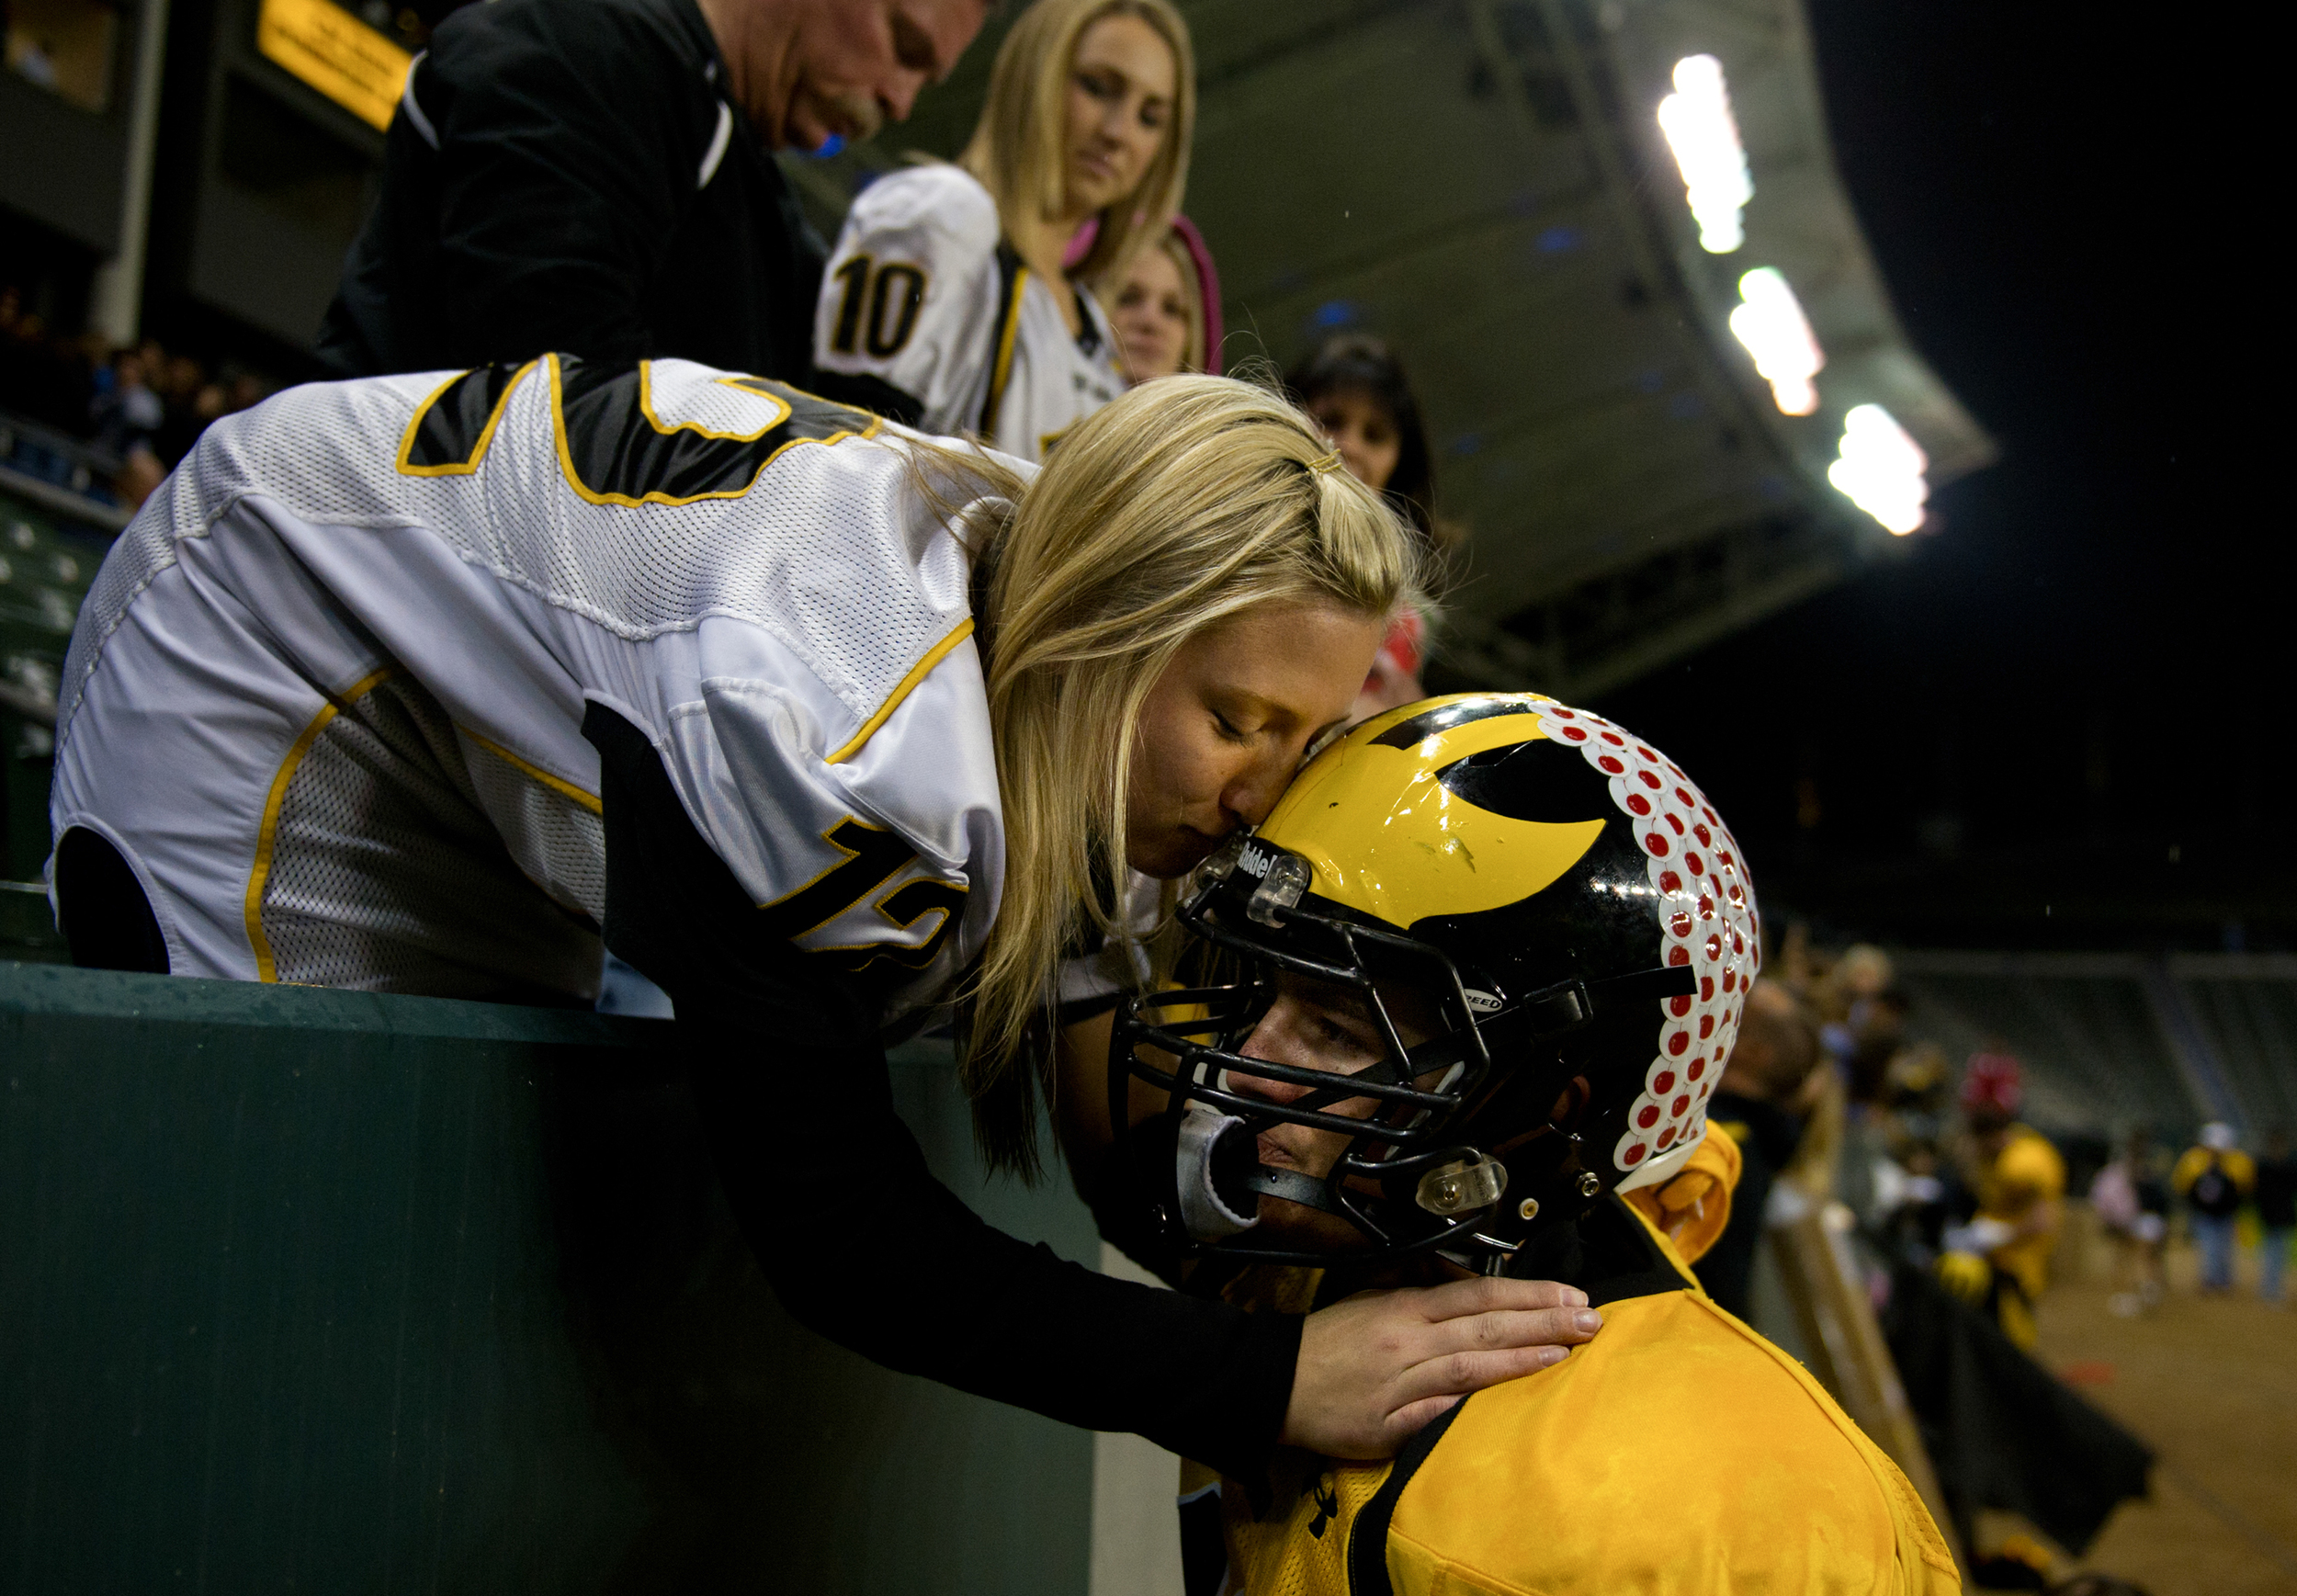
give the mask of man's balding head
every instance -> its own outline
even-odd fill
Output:
[[[760,137],[772,147],[815,150],[834,135],[851,141],[870,138],[887,122],[906,119],[920,90],[945,77],[983,25],[990,0],[698,0],[729,68],[728,97],[747,113]]]

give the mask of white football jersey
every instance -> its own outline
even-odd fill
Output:
[[[1002,236],[994,201],[981,183],[957,166],[934,164],[880,176],[855,198],[826,275],[815,328],[815,361],[829,371],[876,378],[908,394],[921,408],[920,427],[928,433],[977,436],[1001,451],[1037,461],[1069,427],[1125,391],[1114,334],[1098,302],[1068,280],[1047,282],[1024,266]],[[1082,319],[1082,333],[1070,334],[1057,295],[1071,296]]]
[[[673,360],[609,367],[551,357],[530,364],[302,387],[215,424],[110,552],[75,631],[62,690],[51,821],[98,829],[126,854],[151,898],[176,973],[481,996],[517,985],[575,995],[595,990],[605,881],[599,755],[581,731],[590,704],[609,708],[651,741],[689,819],[779,934],[877,979],[896,1014],[933,1002],[979,947],[997,909],[1004,858],[1001,813],[963,547],[912,486],[902,429],[771,382]]]

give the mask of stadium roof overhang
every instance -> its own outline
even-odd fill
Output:
[[[1202,102],[1187,208],[1207,235],[1225,280],[1228,360],[1288,360],[1324,331],[1354,326],[1389,337],[1409,360],[1434,435],[1443,512],[1469,529],[1466,579],[1454,595],[1446,662],[1461,680],[1590,696],[1824,588],[1898,542],[1827,482],[1850,409],[1880,403],[1927,453],[1932,487],[1986,463],[1993,446],[1905,339],[1834,167],[1799,0],[1203,0],[1182,6],[1195,36]],[[1703,52],[1721,62],[1754,185],[1738,250],[1708,254],[1656,114],[1679,59]],[[1787,416],[1728,326],[1743,273],[1764,265],[1784,275],[1826,356],[1812,414]],[[952,153],[971,126],[996,41],[992,31],[890,143]],[[797,163],[818,192],[891,162],[867,148],[831,163]]]

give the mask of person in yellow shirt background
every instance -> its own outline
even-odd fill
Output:
[[[2172,1172],[2171,1187],[2189,1205],[2194,1236],[2201,1256],[2201,1286],[2204,1293],[2224,1293],[2233,1290],[2236,1215],[2256,1185],[2256,1166],[2248,1155],[2238,1149],[2233,1127],[2222,1122],[2210,1122],[2201,1128],[2198,1144],[2187,1149]]]
[[[2045,1137],[2016,1119],[2023,1102],[2022,1069],[2016,1058],[2001,1052],[1974,1055],[1966,1069],[1961,1092],[1971,1167],[1967,1172],[1977,1200],[1975,1215],[1968,1224],[1947,1230],[1939,1267],[1941,1280],[1967,1300],[1984,1306],[2013,1344],[2031,1351],[2036,1341],[2035,1307],[2047,1283],[2048,1263],[2061,1228],[2066,1174],[2064,1159]]]
[[[1446,1407],[1389,1459],[1371,1463],[1284,1449],[1264,1478],[1187,1477],[1182,1508],[1191,1596],[1434,1596],[1435,1591],[1588,1595],[1793,1590],[1941,1594],[1961,1589],[1952,1554],[1911,1484],[1796,1363],[1712,1302],[1686,1265],[1724,1228],[1738,1160],[1704,1120],[1760,957],[1751,889],[1729,832],[1678,766],[1601,719],[1529,695],[1457,695],[1377,715],[1307,764],[1264,826],[1207,862],[1179,911],[1205,983],[1132,997],[1117,1012],[1109,1062],[1111,1125],[1130,1125],[1114,1161],[1165,1242],[1194,1258],[1186,1289],[1286,1311],[1415,1284],[1466,1294],[1493,1275],[1564,1282],[1592,1336],[1535,1372]]]

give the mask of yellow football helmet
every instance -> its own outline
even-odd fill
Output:
[[[1348,1218],[1375,1255],[1438,1249],[1496,1272],[1508,1270],[1537,1228],[1579,1217],[1606,1192],[1666,1179],[1704,1135],[1705,1104],[1727,1057],[1760,956],[1754,899],[1736,842],[1695,786],[1664,755],[1601,718],[1536,695],[1472,694],[1428,700],[1374,718],[1312,760],[1257,832],[1233,838],[1185,890],[1181,921],[1235,978],[1133,998],[1117,1013],[1109,1075],[1115,1124],[1135,1078],[1168,1093],[1160,1124],[1133,1143],[1172,1173],[1157,1181],[1163,1242],[1296,1262],[1320,1259],[1252,1244],[1260,1198],[1276,1196]],[[1369,1070],[1341,1077],[1241,1054],[1284,971],[1355,990],[1386,1041],[1387,1057]],[[1324,1178],[1259,1163],[1257,1136],[1280,1121],[1345,1134],[1348,1148]],[[1435,1036],[1408,1048],[1378,988],[1412,987],[1441,1013]],[[1238,1074],[1315,1089],[1283,1104],[1232,1089]],[[1330,1112],[1333,1103],[1367,1101],[1371,1118]]]

